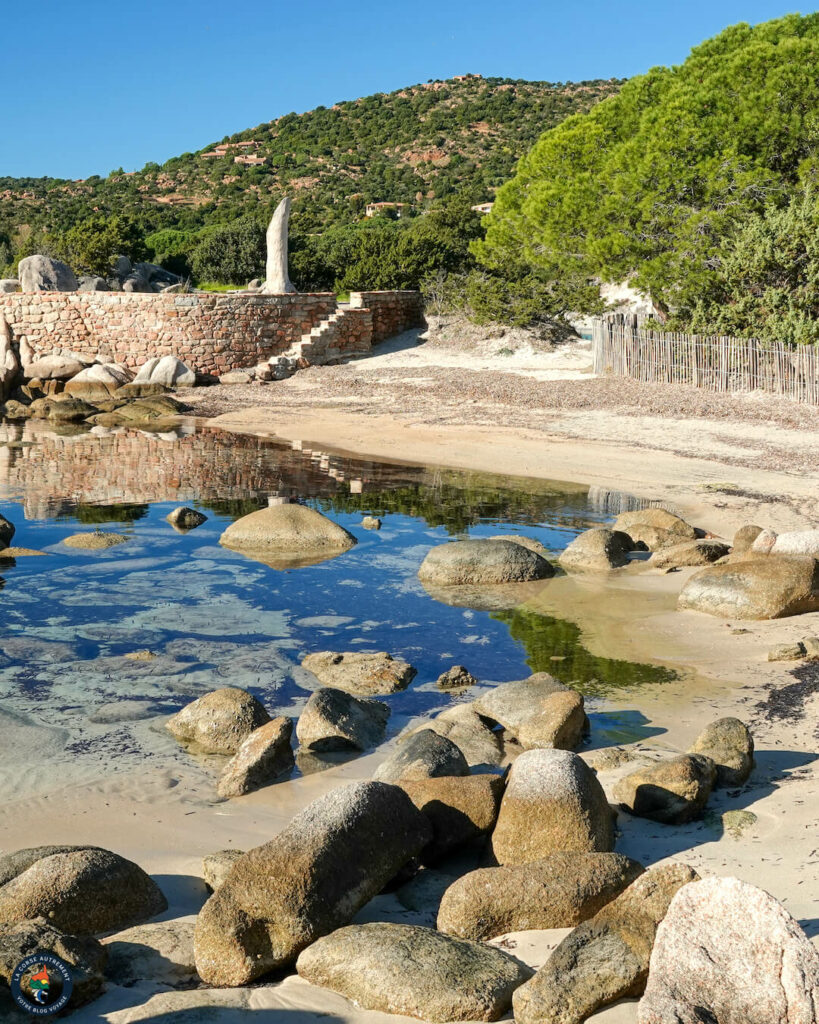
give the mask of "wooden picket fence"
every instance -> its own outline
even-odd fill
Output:
[[[789,346],[783,343],[715,336],[700,336],[648,330],[642,326],[643,318],[627,313],[594,318],[592,340],[595,374],[627,377],[646,382],[681,383],[724,393],[762,391],[819,406],[819,345]]]

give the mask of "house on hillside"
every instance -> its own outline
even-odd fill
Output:
[[[263,165],[267,162],[266,158],[249,155],[239,155],[234,157],[233,163],[246,166],[256,166]]]
[[[371,218],[379,214],[393,212],[398,219],[404,214],[407,204],[399,202],[377,202],[367,204],[365,211],[365,217]]]
[[[471,210],[480,214],[486,214],[490,213],[493,207],[493,201],[488,201],[471,206]]]

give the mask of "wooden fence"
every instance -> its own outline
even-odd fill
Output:
[[[719,392],[746,392],[758,390],[819,406],[819,345],[788,346],[783,343],[715,336],[709,337],[648,330],[642,326],[642,318],[627,313],[594,318],[592,344],[595,374],[627,377],[646,382],[682,383]]]

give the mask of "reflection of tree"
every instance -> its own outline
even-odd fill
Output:
[[[531,524],[549,521],[567,528],[588,526],[587,520],[577,512],[578,495],[547,490],[541,492],[472,482],[465,476],[456,483],[437,480],[433,484],[411,483],[387,489],[371,489],[359,494],[350,492],[345,488],[333,494],[319,497],[315,502],[321,510],[349,513],[358,512],[380,516],[392,513],[423,519],[429,527],[444,526],[451,535],[463,534],[468,528],[486,520],[504,520],[510,523]]]
[[[267,504],[261,499],[249,498],[245,499],[205,500],[198,502],[201,506],[212,511],[218,515],[228,517],[235,520],[252,513],[258,511]]]
[[[527,653],[527,663],[534,672],[547,672],[564,683],[590,696],[602,696],[614,689],[631,688],[651,683],[666,682],[677,678],[675,671],[660,667],[596,656],[590,653],[580,642],[581,629],[573,623],[543,615],[523,608],[493,613],[491,617],[507,625],[512,637],[522,643]],[[551,657],[559,657],[564,660],[552,661]]]
[[[149,508],[148,504],[92,504],[80,503],[69,514],[58,518],[74,518],[84,524],[94,524],[112,522],[134,522],[143,518],[148,514]]]

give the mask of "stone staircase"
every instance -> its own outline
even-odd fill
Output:
[[[313,365],[328,365],[357,354],[363,354],[371,349],[372,322],[369,310],[356,309],[340,305],[328,316],[282,353],[270,358],[269,363],[273,379],[283,379],[290,376],[298,369]]]

